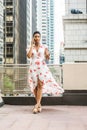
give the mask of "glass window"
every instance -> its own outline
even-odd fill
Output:
[[[6,15],[13,15],[13,8],[7,8],[6,11]]]

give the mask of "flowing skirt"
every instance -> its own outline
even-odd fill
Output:
[[[42,93],[46,94],[50,94],[56,96],[61,94],[65,91],[64,90],[55,80],[50,70],[45,62],[46,61],[41,61],[37,60],[33,62],[32,62],[29,69],[29,79],[28,80],[31,91],[32,93],[34,90],[38,85],[38,78],[43,84],[43,88],[42,86],[43,90],[42,88]]]

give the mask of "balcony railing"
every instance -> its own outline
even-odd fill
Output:
[[[29,73],[28,74],[29,70],[29,65],[27,64],[3,64],[5,65],[0,65],[0,87],[1,93],[5,96],[30,96],[32,95],[29,87],[28,79]],[[60,83],[61,87],[63,82],[62,73],[62,66],[60,65],[48,65],[48,66],[50,69],[53,75],[53,76],[58,83]]]

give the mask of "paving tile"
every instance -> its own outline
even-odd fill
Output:
[[[4,105],[4,106],[0,108],[0,130],[33,130],[87,130],[87,106],[65,106],[61,105],[53,106],[42,106],[42,112],[37,114],[33,114],[32,111],[33,106],[27,106],[9,105]]]

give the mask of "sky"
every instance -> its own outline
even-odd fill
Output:
[[[55,52],[58,53],[59,56],[59,54],[60,42],[64,41],[63,32],[63,27],[62,16],[66,15],[65,14],[65,3],[64,5],[65,0],[54,0],[54,22],[55,28],[54,26],[55,30],[54,34],[55,38],[54,36],[55,48]]]

